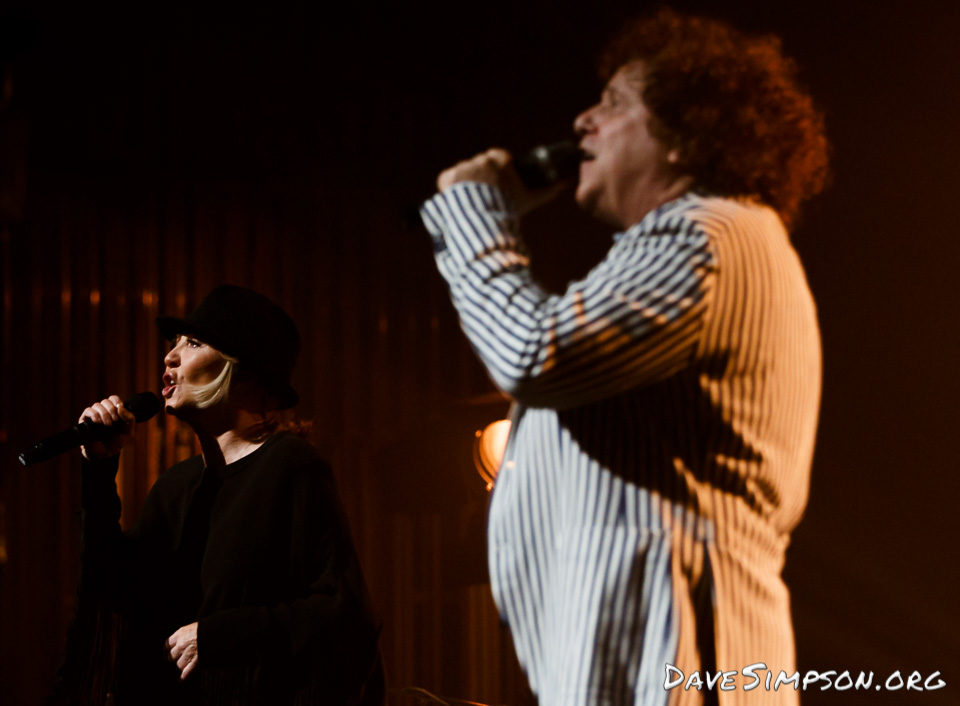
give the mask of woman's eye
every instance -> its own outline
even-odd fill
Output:
[[[198,348],[202,346],[202,343],[196,340],[197,339],[187,338],[187,342],[190,347],[194,348]]]

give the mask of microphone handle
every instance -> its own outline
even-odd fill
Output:
[[[584,158],[584,154],[577,144],[570,140],[538,146],[514,160],[513,167],[524,186],[529,189],[539,189],[554,185],[559,182],[572,179],[577,176],[580,164]],[[409,203],[402,208],[402,222],[407,229],[417,229],[420,225],[419,204]]]
[[[93,442],[106,440],[116,433],[116,429],[100,424],[84,421],[38,442],[29,449],[19,454],[18,461],[24,466],[40,463],[71,449]]]
[[[25,466],[41,462],[79,446],[98,441],[104,441],[124,430],[124,426],[108,426],[85,420],[38,442],[29,449],[19,454],[18,459],[21,465]],[[162,404],[160,398],[152,392],[141,392],[124,401],[124,406],[133,413],[137,422],[142,422],[151,418],[160,411]]]

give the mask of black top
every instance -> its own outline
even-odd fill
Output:
[[[377,658],[377,629],[330,469],[311,445],[291,433],[279,433],[245,457],[215,472],[205,469],[201,456],[191,458],[164,472],[149,493],[137,525],[125,534],[119,529],[120,503],[114,482],[118,461],[84,462],[82,500],[84,512],[84,572],[82,594],[94,594],[125,618],[117,655],[114,685],[116,704],[177,703],[219,704],[354,703]],[[178,670],[165,659],[164,642],[177,629],[198,620],[198,664],[195,673],[180,683]]]

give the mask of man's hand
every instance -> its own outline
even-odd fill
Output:
[[[513,209],[520,215],[524,214],[554,198],[567,186],[562,183],[546,188],[532,191],[524,186],[511,164],[512,158],[508,151],[497,148],[492,148],[468,160],[463,161],[443,171],[437,178],[437,191],[442,191],[459,182],[469,181],[486,183],[498,187],[503,193]]]
[[[197,638],[198,623],[195,622],[181,628],[168,638],[165,645],[169,660],[175,663],[181,673],[180,679],[184,681],[196,667],[198,661]]]

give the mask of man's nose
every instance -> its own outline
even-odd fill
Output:
[[[593,106],[579,113],[575,119],[573,125],[573,129],[577,135],[582,135],[590,131],[594,126],[593,114],[595,106]]]

